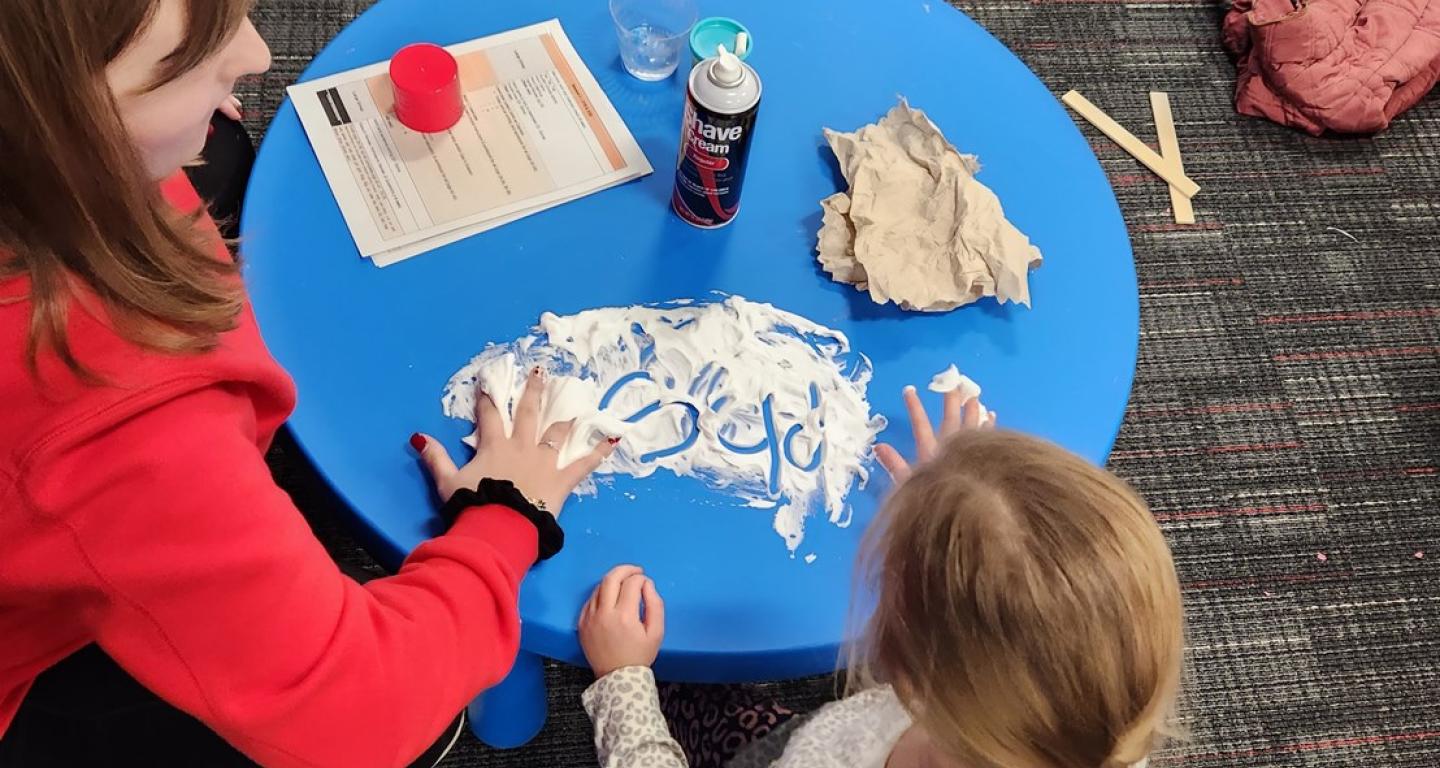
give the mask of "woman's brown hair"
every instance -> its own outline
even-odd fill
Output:
[[[954,436],[936,457],[899,486],[868,533],[861,568],[877,604],[852,655],[852,687],[888,682],[934,744],[958,765],[973,768],[1032,766],[1051,768],[1119,768],[1143,760],[1154,746],[1177,697],[1183,650],[1183,620],[1179,585],[1167,544],[1143,501],[1121,479],[1052,444],[1016,433],[972,430]]]
[[[147,28],[161,0],[7,0],[0,16],[0,260],[0,279],[28,276],[31,319],[26,361],[36,373],[40,354],[51,350],[69,370],[87,379],[92,377],[73,351],[66,334],[68,312],[82,287],[99,299],[114,328],[130,341],[159,351],[190,352],[213,348],[219,334],[233,327],[243,302],[235,263],[217,258],[204,233],[168,208],[124,128],[106,78],[106,68]],[[172,81],[219,51],[242,23],[251,0],[188,0],[185,39],[162,63],[151,90]]]

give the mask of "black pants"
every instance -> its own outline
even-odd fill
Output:
[[[144,766],[148,768],[226,768],[255,765],[195,718],[169,705],[136,681],[100,649],[92,644],[40,674],[0,744],[0,768],[82,768],[92,766]],[[218,115],[205,150],[206,164],[186,170],[202,197],[211,202],[211,211],[226,237],[235,238],[244,193],[254,158],[253,144],[242,126]],[[413,763],[413,768],[430,768],[443,758],[463,727],[463,711],[430,749]],[[362,581],[369,575],[359,572],[351,574]]]

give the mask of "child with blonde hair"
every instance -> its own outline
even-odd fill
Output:
[[[1169,549],[1143,501],[1122,480],[1053,444],[1021,434],[987,428],[980,403],[949,393],[938,438],[916,393],[905,393],[918,448],[914,468],[888,445],[876,452],[898,485],[866,535],[859,570],[875,606],[850,653],[850,695],[803,720],[794,720],[725,761],[726,766],[897,768],[1121,768],[1143,764],[1160,739],[1178,693],[1184,637],[1180,591]],[[653,584],[633,565],[609,573],[580,617],[580,639],[598,679],[582,699],[595,724],[597,749],[604,768],[684,766],[687,756],[665,727],[650,666],[657,654],[663,631],[663,606]]]

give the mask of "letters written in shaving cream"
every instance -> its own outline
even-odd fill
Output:
[[[448,416],[473,419],[476,382],[495,400],[510,430],[510,414],[534,365],[550,371],[542,406],[542,426],[573,419],[577,423],[561,452],[562,465],[580,456],[608,435],[625,438],[597,473],[645,477],[661,469],[696,479],[753,507],[774,510],[774,527],[793,554],[802,541],[807,513],[823,507],[830,522],[843,527],[851,520],[846,495],[867,481],[874,438],[887,421],[872,412],[865,396],[872,369],[869,359],[852,349],[845,334],[769,305],[733,296],[714,302],[675,301],[663,305],[597,308],[564,317],[546,312],[532,334],[485,350],[451,378],[442,402]]]
[[[876,437],[887,421],[873,411],[866,395],[873,367],[842,333],[767,304],[732,296],[712,301],[680,300],[657,305],[597,308],[565,316],[545,313],[532,333],[509,343],[490,345],[450,379],[441,403],[448,416],[473,420],[477,385],[496,402],[507,435],[513,428],[513,412],[534,366],[547,370],[538,429],[574,419],[575,424],[556,461],[567,466],[610,435],[624,438],[596,474],[646,477],[662,469],[733,496],[747,506],[773,511],[773,526],[793,555],[803,541],[807,516],[822,509],[830,523],[845,528],[851,519],[848,494],[868,481]],[[960,389],[966,398],[979,395],[979,387],[952,366],[930,382],[932,392]],[[578,493],[597,493],[597,485],[589,480]]]

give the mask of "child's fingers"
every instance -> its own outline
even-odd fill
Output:
[[[888,444],[880,444],[875,447],[876,458],[886,470],[897,484],[907,478],[911,472],[908,462],[900,455],[898,451]]]
[[[598,589],[596,609],[601,610],[613,607],[617,604],[621,586],[625,579],[634,574],[641,573],[643,569],[633,565],[620,565],[610,570],[602,580]]]
[[[968,429],[975,429],[981,426],[985,411],[977,398],[972,398],[965,402],[963,408],[963,414],[962,419],[964,427]]]
[[[626,578],[621,586],[617,601],[617,607],[622,617],[629,618],[633,617],[637,621],[639,620],[643,588],[647,579],[643,574],[638,572]]]
[[[984,428],[992,430],[996,428],[998,417],[995,411],[991,410],[988,414],[988,421],[984,424]]]
[[[907,386],[904,391],[904,398],[916,444],[917,458],[923,462],[933,456],[936,448],[936,440],[931,423],[916,388],[912,386]]]
[[[961,392],[958,388],[946,392],[943,397],[943,413],[940,434],[942,438],[948,437],[961,429],[964,400]]]
[[[646,579],[643,590],[644,610],[645,610],[644,625],[647,636],[658,641],[663,638],[665,622],[665,609],[664,602],[654,584],[653,580]]]

